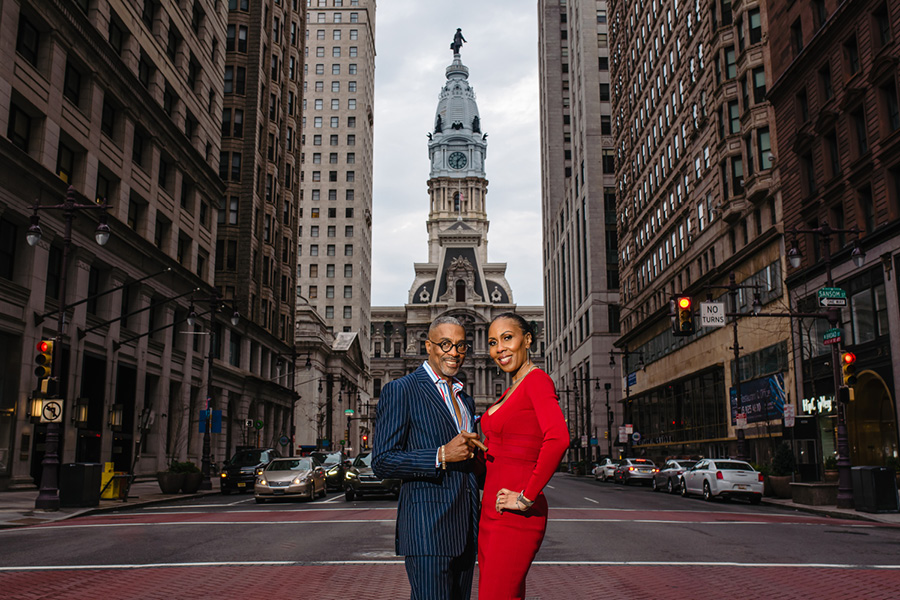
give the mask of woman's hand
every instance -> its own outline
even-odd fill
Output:
[[[518,500],[520,492],[513,491],[505,488],[498,491],[495,507],[497,512],[501,513],[505,510],[510,510],[525,511],[528,507],[522,505]]]

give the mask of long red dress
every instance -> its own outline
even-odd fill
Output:
[[[548,505],[542,491],[552,476],[569,444],[568,431],[552,380],[541,370],[535,369],[526,375],[509,397],[491,414],[485,413],[480,422],[488,449],[485,456],[487,466],[478,537],[479,600],[524,599],[527,572],[542,542],[546,529]],[[525,497],[535,502],[529,511],[505,511],[501,514],[496,511],[496,495],[502,487],[517,493],[524,490]]]

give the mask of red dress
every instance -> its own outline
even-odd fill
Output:
[[[544,371],[533,369],[520,383],[510,396],[491,414],[485,413],[480,422],[488,449],[485,456],[487,467],[478,538],[479,600],[524,599],[526,575],[544,537],[547,522],[548,506],[542,490],[554,473],[569,444],[569,434],[552,381]],[[501,488],[524,492],[525,497],[535,502],[529,511],[496,512],[496,495]]]

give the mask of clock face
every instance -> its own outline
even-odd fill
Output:
[[[463,153],[459,152],[454,152],[450,154],[448,161],[451,168],[456,169],[461,169],[465,167],[467,163],[467,158]]]

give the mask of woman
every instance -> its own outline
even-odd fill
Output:
[[[567,428],[551,378],[530,361],[528,353],[533,337],[529,324],[516,313],[503,313],[492,321],[488,335],[488,346],[492,358],[501,370],[512,375],[512,385],[480,420],[488,449],[485,455],[487,467],[478,537],[479,600],[524,599],[526,575],[543,539],[546,528],[548,506],[542,491],[555,471],[569,443]]]

